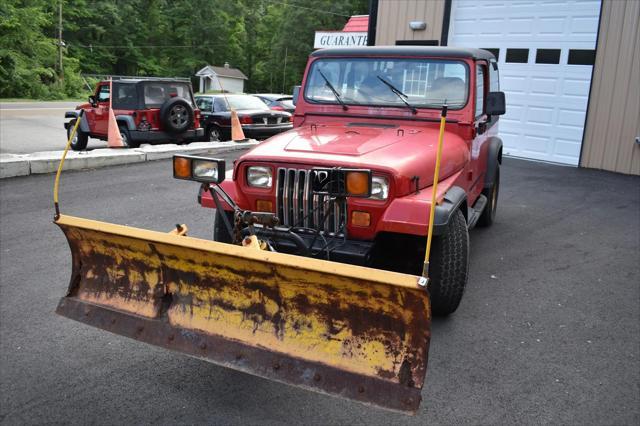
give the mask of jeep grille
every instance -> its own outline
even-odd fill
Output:
[[[332,204],[330,197],[326,195],[313,194],[310,185],[316,171],[303,169],[279,168],[276,181],[277,188],[276,197],[277,214],[283,225],[295,228],[304,228],[324,231],[330,235],[343,236],[346,226],[347,210],[345,200],[336,201]]]

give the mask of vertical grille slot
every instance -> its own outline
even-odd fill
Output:
[[[324,195],[313,194],[311,183],[316,173],[312,170],[279,168],[277,173],[276,192],[276,210],[283,225],[301,228],[319,229],[328,233],[338,233],[342,226],[346,226],[346,217],[347,209],[344,201],[334,203],[333,208],[329,208],[329,198]],[[343,228],[339,235],[345,233]]]

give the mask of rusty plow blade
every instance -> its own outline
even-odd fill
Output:
[[[56,222],[66,235],[72,252],[73,269],[68,294],[62,298],[57,309],[57,314],[115,333],[269,379],[398,411],[414,413],[419,406],[425,376],[430,335],[430,306],[427,292],[416,283],[419,277],[266,251],[61,215]]]

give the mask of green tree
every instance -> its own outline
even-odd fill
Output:
[[[300,83],[309,53],[313,50],[314,31],[342,28],[350,15],[367,13],[368,0],[238,0],[55,0],[5,0],[0,6],[0,96],[46,98],[75,96],[85,88],[79,74],[180,76],[193,78],[195,72],[207,64],[221,65],[227,62],[243,71],[249,78],[245,91],[289,92],[292,86]],[[64,66],[65,78],[60,80],[56,71],[57,45],[57,8],[61,1],[63,8]]]

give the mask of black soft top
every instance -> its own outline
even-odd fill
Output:
[[[346,57],[359,56],[399,56],[414,57],[418,56],[427,57],[468,58],[488,60],[495,60],[495,56],[490,52],[486,50],[474,48],[424,46],[369,46],[367,47],[329,48],[317,50],[310,55],[313,57],[329,57],[342,56]]]

